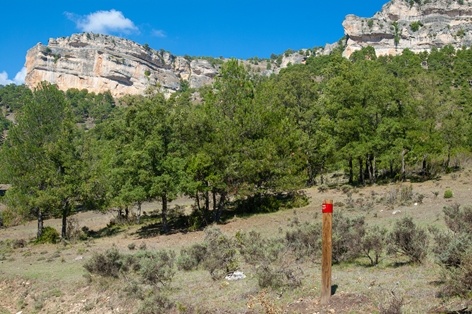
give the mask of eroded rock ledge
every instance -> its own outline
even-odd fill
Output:
[[[472,0],[424,0],[420,1],[406,0],[392,0],[384,5],[381,11],[377,13],[371,18],[363,18],[353,15],[348,15],[342,23],[347,40],[343,56],[348,57],[355,51],[367,46],[375,48],[377,55],[395,55],[401,53],[406,47],[414,52],[430,51],[434,47],[440,48],[449,45],[459,48],[472,45]]]

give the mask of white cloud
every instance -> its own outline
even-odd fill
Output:
[[[138,31],[138,29],[133,22],[129,19],[124,17],[123,13],[119,11],[113,9],[109,11],[98,11],[85,16],[79,16],[75,14],[67,12],[65,13],[67,17],[71,20],[76,23],[76,27],[82,31],[87,32],[91,32],[98,33],[107,34],[111,32],[123,32],[127,33],[133,31]]]
[[[152,35],[156,37],[163,38],[165,38],[167,36],[165,32],[162,30],[154,30],[153,28],[152,33]]]
[[[0,72],[0,85],[5,85],[14,84],[19,85],[24,84],[25,79],[26,75],[26,68],[24,67],[14,76],[16,77],[12,80],[8,79],[8,75],[7,72],[3,71],[4,72]]]

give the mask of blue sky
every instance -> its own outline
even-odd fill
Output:
[[[288,49],[310,48],[335,42],[345,34],[341,24],[347,14],[355,14],[362,17],[370,17],[382,7],[389,0],[375,0],[353,1],[346,0],[328,1],[311,0],[291,1],[253,1],[245,0],[232,2],[223,0],[180,1],[102,0],[41,0],[13,0],[1,4],[0,59],[0,84],[23,83],[25,71],[23,67],[27,50],[40,42],[46,45],[49,38],[56,38],[86,31],[109,34],[127,38],[142,44],[148,43],[154,49],[165,49],[176,55],[212,56],[234,57],[244,59],[255,56],[267,59],[271,53],[279,54]]]

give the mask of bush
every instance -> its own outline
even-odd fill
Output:
[[[36,244],[49,243],[56,244],[60,237],[59,234],[56,229],[52,228],[54,227],[46,226],[48,227],[44,227],[42,231],[41,237],[36,239],[34,243]]]
[[[215,227],[205,229],[204,245],[207,247],[207,254],[203,263],[204,269],[209,271],[212,279],[215,280],[223,278],[228,273],[236,270],[238,265],[236,255],[235,243],[231,239],[224,235],[220,229]]]
[[[236,233],[236,239],[240,254],[244,257],[245,262],[255,267],[256,274],[259,286],[263,288],[266,287],[278,288],[283,286],[294,287],[301,285],[300,273],[302,273],[301,269],[295,265],[290,253],[293,248],[290,243],[281,239],[266,239],[261,237],[260,233],[254,231],[247,233]]]
[[[428,239],[427,234],[424,230],[417,227],[411,217],[404,217],[403,219],[397,220],[392,231],[388,236],[390,245],[387,251],[391,254],[399,254],[408,257],[410,261],[414,263],[422,262],[426,255],[428,246]]]
[[[320,223],[315,224],[311,223],[305,223],[291,231],[287,231],[285,238],[288,246],[292,251],[297,259],[308,258],[314,259],[320,254],[321,248],[321,232],[322,228]]]
[[[385,245],[385,241],[387,230],[384,228],[378,226],[374,226],[366,231],[364,235],[361,240],[361,250],[362,254],[370,260],[371,265],[375,265],[379,263],[380,258],[383,252]]]
[[[174,265],[175,257],[175,253],[171,251],[160,250],[153,253],[145,250],[140,260],[140,267],[139,272],[144,282],[157,286],[159,283],[163,286],[168,286],[172,279],[175,274]]]
[[[445,285],[441,289],[442,296],[458,296],[465,297],[469,296],[472,291],[472,235],[470,231],[472,230],[472,206],[464,206],[462,207],[458,204],[454,204],[443,209],[446,224],[449,230],[447,231],[440,231],[436,228],[430,228],[435,244],[433,251],[436,260],[443,268],[443,273]]]
[[[89,260],[84,263],[84,268],[90,273],[95,274],[106,277],[113,277],[117,278],[121,269],[124,264],[122,260],[123,256],[119,252],[117,248],[112,248],[103,253],[97,253],[92,256]]]
[[[452,198],[453,196],[453,192],[450,190],[446,190],[444,193],[444,198]]]
[[[180,254],[176,262],[177,266],[179,270],[189,271],[192,270],[197,269],[200,264],[204,261],[206,256],[207,250],[206,246],[199,244],[195,244],[187,248],[181,249]]]
[[[332,246],[332,256],[334,264],[354,259],[360,255],[360,248],[359,244],[365,233],[364,221],[364,217],[360,217],[352,219],[346,217],[341,213],[340,213],[333,216]]]
[[[145,314],[157,314],[166,313],[173,308],[173,303],[165,296],[161,294],[155,294],[150,297],[146,298],[141,305],[138,310],[138,313]]]

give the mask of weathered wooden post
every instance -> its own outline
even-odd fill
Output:
[[[333,200],[324,200],[322,207],[322,214],[323,218],[322,227],[322,277],[321,300],[321,304],[328,304],[331,294],[331,277],[332,255],[332,222],[333,204]]]

